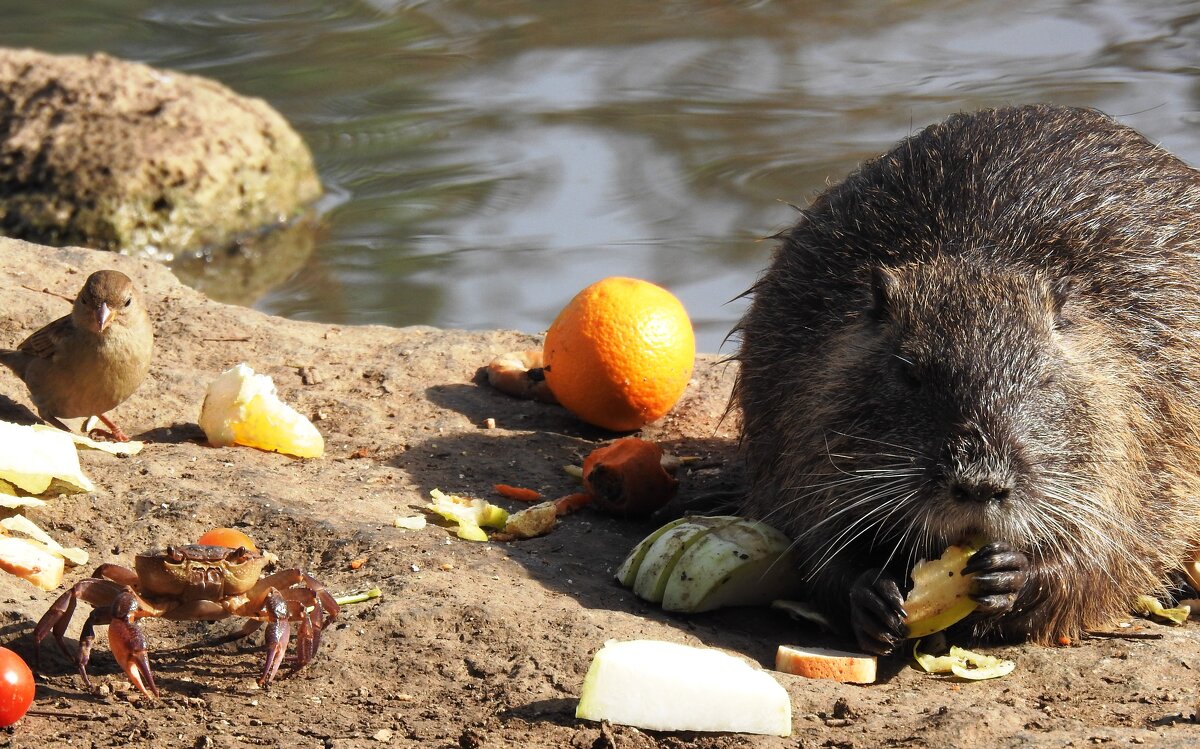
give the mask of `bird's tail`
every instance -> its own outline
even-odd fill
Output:
[[[12,370],[19,377],[24,378],[27,367],[30,359],[29,355],[24,352],[18,350],[0,349],[0,363]]]

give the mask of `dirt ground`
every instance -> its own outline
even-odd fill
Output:
[[[923,675],[901,659],[883,664],[880,683],[856,687],[777,674],[794,704],[793,737],[649,732],[576,720],[574,708],[590,658],[606,639],[655,638],[725,648],[769,667],[777,643],[837,644],[766,609],[727,610],[688,617],[664,614],[615,584],[611,574],[631,546],[660,522],[619,520],[587,510],[567,518],[549,536],[511,544],[465,542],[435,524],[414,532],[394,527],[395,517],[415,514],[431,488],[491,498],[495,481],[529,486],[555,497],[574,488],[561,469],[613,436],[583,426],[557,407],[512,399],[475,382],[476,370],[497,353],[538,345],[537,338],[513,332],[330,326],[288,321],[209,301],[151,263],[81,250],[53,250],[0,239],[0,345],[14,345],[37,326],[67,311],[67,303],[41,289],[73,296],[89,271],[119,267],[143,283],[157,331],[157,354],[150,378],[114,415],[126,431],[149,444],[131,459],[86,451],[80,458],[98,491],[53,498],[46,508],[26,513],[64,543],[89,550],[89,567],[68,569],[71,584],[104,560],[130,564],[137,550],[190,541],[212,526],[239,526],[289,566],[306,568],[338,595],[378,585],[383,598],[344,608],[308,669],[263,691],[254,682],[262,660],[261,638],[221,647],[167,652],[173,648],[236,626],[145,622],[162,699],[141,700],[114,663],[102,628],[90,667],[96,692],[89,691],[49,640],[45,643],[34,711],[0,736],[2,746],[355,747],[708,747],[1189,746],[1200,744],[1196,715],[1200,628],[1144,625],[1152,639],[1089,639],[1068,648],[1006,647],[992,651],[1017,660],[1016,672],[998,681],[966,683]],[[244,448],[209,448],[195,423],[207,382],[238,361],[273,376],[285,400],[312,416],[328,442],[324,459],[304,461]],[[731,366],[705,355],[681,405],[642,435],[700,460],[683,473],[680,500],[670,511],[732,486],[733,422],[722,417],[733,375]],[[0,574],[0,640],[29,658],[32,626],[56,596]],[[0,420],[32,422],[27,393],[7,371],[0,373]],[[67,639],[73,644],[83,617],[78,613]]]

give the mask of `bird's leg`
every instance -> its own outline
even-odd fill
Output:
[[[128,442],[131,438],[127,435],[111,420],[103,414],[100,414],[96,417],[105,424],[109,429],[109,433],[102,430],[94,429],[89,432],[89,436],[95,434],[110,438],[114,441],[119,442]]]

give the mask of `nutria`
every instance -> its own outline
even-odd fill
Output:
[[[771,266],[750,290],[754,301],[738,326],[740,371],[734,396],[743,416],[742,442],[750,483],[745,513],[775,523],[795,537],[801,571],[814,601],[845,622],[863,649],[886,654],[904,638],[902,598],[912,563],[960,540],[984,544],[968,565],[979,607],[970,623],[974,637],[1049,642],[1113,624],[1139,593],[1162,593],[1200,535],[1200,172],[1097,111],[1039,105],[957,114],[904,140],[816,198],[781,240]]]

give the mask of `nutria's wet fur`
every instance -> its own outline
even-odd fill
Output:
[[[911,563],[965,537],[1008,543],[1027,563],[1006,601],[975,621],[975,634],[1046,642],[1113,624],[1138,594],[1160,592],[1200,535],[1200,173],[1100,112],[1030,105],[957,115],[909,137],[819,196],[785,235],[770,267],[752,289],[753,303],[740,324],[740,373],[734,396],[743,414],[743,445],[751,482],[745,513],[770,521],[794,535],[814,600],[836,615],[853,619],[849,591],[865,577],[893,578],[903,591]]]

